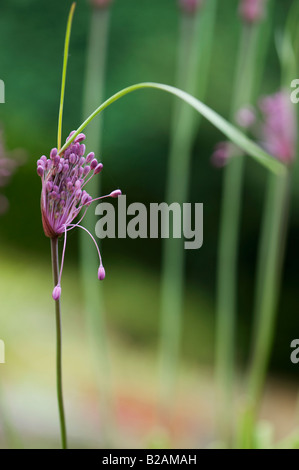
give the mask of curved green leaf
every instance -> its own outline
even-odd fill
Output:
[[[64,144],[59,153],[62,153],[76,137],[95,117],[114,102],[132,92],[142,89],[149,88],[162,90],[174,95],[181,99],[190,105],[196,110],[226,136],[231,141],[256,160],[268,169],[278,174],[283,174],[286,170],[284,165],[263,150],[235,127],[206,105],[189,94],[175,87],[163,84],[149,82],[145,82],[130,86],[122,90],[115,94],[98,107],[81,125],[69,140]]]

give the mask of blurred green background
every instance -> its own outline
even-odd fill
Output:
[[[56,138],[63,46],[66,20],[71,1],[0,0],[0,77],[6,84],[6,103],[0,106],[0,117],[8,149],[23,148],[28,156],[26,164],[18,169],[5,193],[10,203],[10,209],[0,220],[0,337],[5,341],[7,364],[0,368],[0,377],[4,384],[8,409],[28,446],[39,428],[47,436],[41,445],[50,445],[57,440],[54,357],[55,340],[49,243],[42,231],[39,202],[40,180],[36,174],[36,160],[56,145]],[[122,445],[140,445],[141,439],[150,439],[149,431],[154,425],[154,399],[156,392],[156,366],[161,246],[160,240],[104,240],[102,247],[107,277],[105,281],[106,317],[110,332],[111,366],[120,423],[132,422],[134,430]],[[211,167],[210,158],[214,145],[223,138],[209,123],[203,122],[198,132],[193,151],[191,192],[189,202],[204,202],[204,245],[200,250],[187,252],[182,359],[182,368],[178,390],[179,415],[178,423],[186,422],[188,431],[178,442],[192,447],[189,432],[197,443],[205,421],[212,416],[212,403],[206,410],[211,385],[214,348],[215,281],[222,172]],[[128,202],[138,201],[147,204],[164,200],[171,114],[174,99],[160,92],[147,90],[131,95],[105,111],[102,159],[105,168],[101,176],[104,192],[120,186]],[[179,18],[176,0],[115,0],[112,7],[107,72],[106,97],[133,83],[152,81],[174,84]],[[95,438],[100,424],[96,418],[97,398],[82,309],[78,267],[78,233],[72,233],[67,246],[66,267],[63,276],[63,322],[65,342],[64,354],[67,408],[74,439],[84,446],[84,434]],[[298,182],[294,179],[291,219],[275,343],[271,360],[271,373],[289,385],[285,387],[278,381],[277,390],[294,400],[298,368],[290,362],[290,342],[299,334],[299,318],[297,314],[299,210]],[[246,173],[244,214],[241,234],[238,351],[240,370],[247,360],[251,326],[256,254],[266,171],[248,159]],[[236,0],[219,1],[207,100],[207,104],[227,118],[229,113],[240,24]],[[78,0],[71,40],[63,128],[64,138],[82,122],[82,97],[90,8],[85,0]],[[271,94],[279,88],[281,76],[273,37],[283,29],[292,0],[275,0],[274,22],[261,93]]]

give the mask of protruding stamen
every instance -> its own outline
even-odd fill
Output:
[[[110,193],[110,194],[102,196],[99,197],[91,200],[90,202],[93,202],[104,199],[109,197],[116,198],[122,195],[122,191],[119,189],[117,190],[115,190]]]
[[[99,258],[100,263],[100,267],[104,265],[102,265],[102,260],[99,248],[94,238],[90,232],[84,227],[78,224],[71,224],[69,225],[73,228],[78,227],[85,231],[91,238],[97,250]]]

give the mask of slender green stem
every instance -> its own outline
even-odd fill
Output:
[[[56,359],[57,389],[57,394],[59,414],[60,425],[61,435],[61,444],[63,449],[67,449],[67,437],[65,419],[63,399],[62,374],[62,345],[61,322],[61,316],[60,301],[59,299],[55,301],[56,325],[57,342]],[[56,239],[51,239],[51,250],[52,266],[54,286],[58,285],[59,271],[58,246],[58,238],[54,238]]]
[[[83,230],[80,235],[80,254],[81,274],[87,323],[89,328],[92,350],[96,371],[101,407],[101,418],[104,424],[103,429],[103,446],[110,446],[114,433],[112,429],[113,415],[109,360],[107,340],[107,334],[104,316],[104,298],[103,285],[99,283],[96,274],[98,267],[98,261],[94,254],[94,247],[87,238]],[[104,94],[107,50],[110,18],[110,10],[106,8],[92,8],[91,23],[89,29],[89,38],[85,80],[83,104],[83,115],[88,115],[92,110],[95,102],[102,102]],[[86,131],[88,151],[92,151],[99,155],[101,150],[102,130],[102,119],[98,122],[94,121]],[[95,211],[88,211],[84,219],[84,225],[89,231],[94,231],[96,223]],[[88,185],[88,192],[95,196],[100,192],[99,179],[93,178]]]
[[[57,141],[57,145],[58,151],[61,147],[62,129],[63,110],[64,106],[65,85],[66,83],[67,64],[68,62],[68,56],[69,46],[73,17],[76,4],[77,3],[73,3],[70,10],[68,18],[65,39],[64,51],[63,64],[62,76],[61,91],[59,111],[58,126]]]
[[[216,376],[218,400],[217,416],[220,436],[226,443],[230,441],[232,433],[234,367],[235,333],[237,288],[237,264],[239,240],[244,164],[244,155],[236,155],[235,150],[231,160],[225,169],[224,175],[218,257],[217,300],[216,347]],[[233,102],[231,112],[231,120],[234,120],[236,112],[243,106],[252,103],[255,84],[255,65],[259,43],[259,30],[255,27],[249,27],[244,24],[236,70]]]
[[[184,252],[182,240],[170,238],[163,242],[161,294],[160,357],[160,405],[163,418],[168,421],[170,412],[178,362],[181,333],[183,299],[184,259]],[[199,11],[194,15],[182,14],[177,67],[177,86],[186,90],[191,94],[199,93],[202,98],[205,92],[209,58],[203,51],[204,49],[210,54],[216,3],[214,0],[206,6],[205,12]],[[171,131],[166,198],[169,203],[175,201],[181,203],[187,200],[189,181],[189,175],[192,144],[194,139],[196,125],[198,120],[195,111],[183,103],[176,101]],[[198,85],[200,68],[202,69],[200,77],[200,86]],[[204,67],[200,67],[203,63]]]
[[[116,101],[130,93],[143,89],[156,89],[167,92],[180,98],[191,106],[211,123],[227,137],[231,141],[266,168],[271,171],[278,174],[284,174],[286,170],[284,165],[267,153],[251,140],[243,133],[202,102],[189,94],[175,87],[163,84],[151,82],[145,82],[130,86],[118,92],[108,99],[102,104],[83,122],[72,136],[62,147],[59,152],[61,155],[74,140],[92,121],[98,115]]]
[[[254,427],[260,405],[266,374],[273,342],[282,264],[284,253],[286,233],[288,223],[289,191],[290,176],[288,174],[280,177],[269,175],[262,227],[258,261],[255,306],[255,317],[254,340],[252,355],[248,376],[248,397],[244,417],[240,446],[247,448],[254,448]]]

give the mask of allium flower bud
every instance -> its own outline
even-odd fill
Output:
[[[90,152],[86,157],[86,163],[90,163],[94,158],[95,156],[94,152]]]
[[[42,177],[44,173],[44,169],[40,164],[37,168],[37,174],[41,177]]]
[[[264,15],[265,5],[266,0],[241,0],[239,8],[239,13],[244,22],[251,24],[258,22],[262,19]]]
[[[103,164],[101,163],[99,163],[94,170],[94,174],[97,174],[101,172],[103,168]]]
[[[179,4],[182,10],[186,13],[190,14],[194,14],[197,10],[200,6],[201,7],[204,1],[205,0],[179,0]]]
[[[111,192],[109,196],[113,198],[116,198],[122,195],[122,194],[121,190],[117,189],[119,190],[113,190],[115,191]]]

